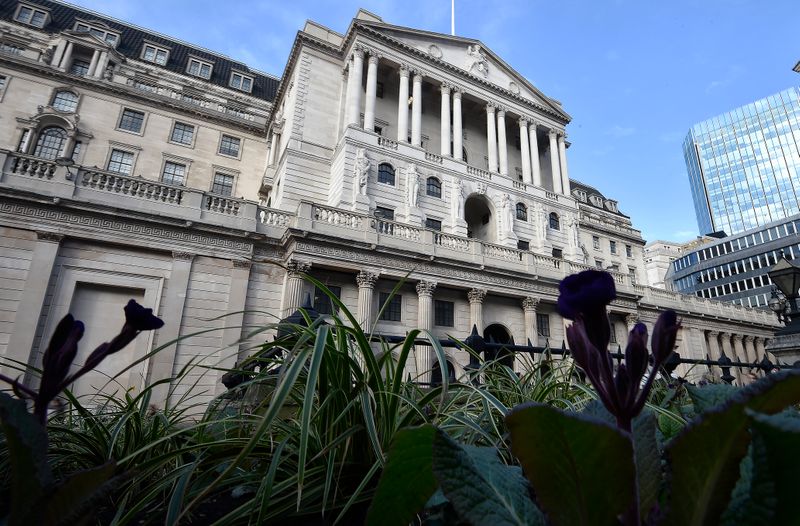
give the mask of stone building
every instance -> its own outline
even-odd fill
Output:
[[[684,319],[678,347],[684,356],[726,355],[754,362],[775,328],[774,318],[765,312],[644,286],[643,239],[614,201],[568,176],[566,127],[571,118],[556,100],[546,96],[479,41],[390,25],[362,10],[343,34],[310,21],[298,34],[281,79],[255,71],[226,57],[98,14],[57,2],[0,1],[0,352],[5,373],[14,361],[36,365],[55,324],[68,310],[88,323],[83,353],[110,336],[121,321],[121,305],[131,296],[155,308],[167,324],[76,387],[79,393],[91,392],[124,365],[181,336],[178,345],[169,345],[118,378],[117,384],[130,390],[190,368],[185,382],[168,395],[178,402],[193,384],[193,401],[206,401],[223,390],[215,366],[230,367],[271,332],[251,335],[251,331],[293,312],[308,294],[322,313],[331,312],[330,302],[302,278],[305,272],[327,284],[370,330],[397,336],[416,326],[440,335],[466,336],[473,325],[494,340],[561,345],[565,324],[555,311],[558,282],[566,275],[598,265],[611,270],[620,296],[611,306],[615,340],[621,341],[636,319],[652,326],[661,308],[675,308]],[[434,365],[430,353],[419,351],[408,372],[427,380]],[[459,375],[468,357],[453,351],[449,365]]]

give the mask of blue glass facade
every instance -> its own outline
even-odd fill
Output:
[[[692,126],[684,142],[683,148],[700,234],[723,230],[731,236],[800,213],[800,88],[791,88],[781,92]]]

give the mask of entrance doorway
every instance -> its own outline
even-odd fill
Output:
[[[505,327],[500,324],[491,324],[484,329],[483,339],[488,343],[514,345],[513,339]],[[513,352],[502,348],[498,350],[488,350],[483,354],[486,361],[496,360],[500,363],[513,369],[514,359]]]

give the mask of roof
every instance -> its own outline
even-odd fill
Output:
[[[591,186],[574,179],[570,179],[571,192],[574,194],[576,190],[585,192],[587,196],[596,195],[602,199],[604,203],[607,201],[612,201],[616,203],[615,201],[606,197],[597,189]],[[614,211],[603,206],[599,206],[590,200],[584,201],[579,201],[595,208],[601,209],[608,213],[611,213],[623,217],[628,218],[630,217],[620,212],[618,208]]]
[[[51,18],[48,24],[40,30],[53,34],[74,28],[76,19],[80,18],[89,23],[93,20],[100,21],[113,30],[120,32],[120,40],[116,48],[119,53],[128,58],[139,60],[144,40],[157,45],[162,45],[170,49],[167,65],[163,66],[152,64],[153,67],[166,69],[179,74],[186,74],[189,55],[212,62],[213,68],[209,82],[220,87],[231,89],[228,84],[232,71],[241,72],[253,77],[254,81],[250,96],[267,101],[273,101],[279,82],[278,78],[250,68],[245,64],[209,50],[174,39],[77,6],[49,0],[26,1],[27,4],[38,5],[50,11]],[[0,0],[0,19],[30,29],[31,26],[17,22],[13,19],[18,4],[17,0]]]

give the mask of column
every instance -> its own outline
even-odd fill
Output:
[[[506,129],[505,122],[505,109],[501,108],[498,108],[497,113],[497,126],[499,161],[499,171],[501,175],[508,176],[507,149]]]
[[[398,115],[397,120],[398,124],[397,137],[397,141],[404,143],[408,141],[408,109],[409,87],[408,78],[409,80],[409,69],[405,66],[401,66],[399,70],[399,80]]]
[[[532,181],[535,186],[542,186],[540,165],[539,160],[539,154],[537,132],[537,125],[536,121],[532,121],[529,125],[529,138],[530,146],[531,168]]]
[[[462,119],[461,103],[462,101],[462,92],[458,89],[454,87],[453,94],[453,157],[457,160],[463,160],[463,142]]]
[[[95,76],[95,70],[97,66],[100,55],[100,50],[94,50],[90,63],[88,71],[87,76]]]
[[[755,338],[749,335],[743,336],[743,345],[745,353],[748,362],[753,363],[757,362],[759,359],[755,347],[754,343]]]
[[[562,188],[565,195],[571,195],[571,190],[567,168],[565,139],[567,135],[563,134],[558,136],[558,144],[560,164],[562,183]]]
[[[20,137],[19,145],[19,152],[29,154],[30,152],[30,148],[34,135],[34,128],[24,128]]]
[[[102,78],[104,74],[106,67],[108,63],[108,53],[104,49],[100,54],[96,67],[93,77],[97,78]]]
[[[538,346],[538,336],[536,324],[536,310],[538,306],[539,300],[537,297],[529,296],[522,299],[522,306],[524,313],[526,345],[528,341],[534,346]]]
[[[371,331],[374,321],[374,303],[373,299],[374,287],[377,282],[379,273],[367,270],[361,270],[357,276],[356,280],[358,287],[358,296],[357,319],[363,331],[368,334]]]
[[[548,133],[549,141],[549,152],[551,164],[551,169],[553,189],[553,193],[562,193],[562,185],[557,149],[557,135],[556,131],[551,129]]]
[[[416,284],[416,290],[418,294],[418,329],[431,331],[433,325],[433,293],[436,287],[436,282],[421,281]],[[417,346],[415,349],[417,373],[417,378],[419,382],[428,383],[431,381],[431,371],[434,361],[434,352],[430,346]]]
[[[743,346],[743,337],[739,334],[733,334],[731,339],[732,339],[733,348],[736,357],[736,361],[743,362],[748,362],[747,356]],[[748,376],[749,369],[736,368],[738,377],[741,384],[744,385],[751,382]]]
[[[361,87],[363,71],[363,58],[364,54],[362,49],[356,48],[353,52],[348,80],[348,90],[346,120],[346,125],[354,125],[358,127],[360,120],[361,94]]]
[[[636,324],[640,320],[638,314],[634,314],[630,313],[625,316],[625,321],[628,335],[632,331]],[[626,342],[627,340],[627,334],[626,336]]]
[[[367,80],[366,91],[366,99],[364,115],[364,129],[370,131],[374,131],[376,95],[377,85],[377,73],[379,58],[376,54],[371,53],[368,60]]]
[[[690,340],[688,347],[690,355],[686,358],[698,359],[705,360],[710,354],[709,348],[703,330],[695,327],[689,327]],[[689,380],[702,380],[704,376],[709,375],[711,370],[707,365],[696,365],[690,368],[693,377]]]
[[[230,278],[229,296],[222,337],[223,348],[221,352],[220,367],[227,370],[234,369],[237,362],[245,358],[241,349],[241,341],[244,322],[244,313],[249,281],[251,264],[250,260],[233,260]],[[225,392],[226,388],[220,380],[223,373],[218,373],[219,378],[216,384],[216,395]]]
[[[765,339],[762,337],[754,337],[754,345],[756,356],[759,361],[764,358],[766,354],[765,347]]]
[[[413,76],[412,95],[412,146],[421,146],[421,93],[422,75],[416,71]]]
[[[272,166],[275,161],[275,157],[277,146],[276,141],[277,135],[273,129],[271,132],[271,137],[269,145],[267,162],[267,166]]]
[[[719,332],[715,331],[708,331],[706,334],[707,338],[709,357],[712,360],[718,360],[721,356],[719,341]],[[722,370],[719,368],[713,368],[709,365],[709,369],[714,378],[719,379],[722,374]]]
[[[50,65],[56,67],[60,66],[61,61],[67,45],[67,43],[64,39],[60,39],[56,47],[52,59],[51,57]]]
[[[492,172],[498,172],[497,146],[497,140],[495,114],[495,106],[490,103],[486,105],[487,121],[488,170]]]
[[[168,378],[173,378],[177,375],[178,371],[174,369],[177,346],[176,340],[179,338],[186,297],[194,254],[186,252],[172,252],[173,260],[161,310],[161,317],[164,322],[164,326],[154,333],[153,349],[169,344],[151,357],[149,366],[147,383],[151,385]],[[151,401],[160,408],[167,404],[171,384],[166,383],[155,386],[152,390]]]
[[[61,61],[60,66],[59,66],[61,70],[66,71],[70,68],[71,60],[73,49],[73,42],[68,42]]]
[[[311,267],[311,263],[292,259],[287,264],[287,277],[282,309],[282,317],[287,317],[302,306],[304,283],[303,274],[307,273]]]
[[[487,290],[475,288],[468,291],[468,298],[470,306],[470,324],[468,328],[468,332],[472,332],[472,327],[475,326],[479,334],[481,334],[483,330],[483,302],[487,294]]]
[[[722,350],[726,355],[729,358],[733,361],[738,361],[736,354],[731,341],[731,334],[722,332],[720,332],[720,341]],[[731,373],[736,379],[736,381],[740,383],[740,373],[738,367],[731,367]]]
[[[531,164],[530,149],[528,133],[528,121],[521,117],[518,121],[520,137],[521,156],[523,181],[527,184],[532,184],[531,173]]]
[[[448,85],[443,83],[440,88],[441,94],[440,136],[441,144],[440,152],[442,156],[450,156],[451,154],[450,148],[451,144],[450,137],[450,97],[451,89]]]
[[[37,232],[37,241],[33,249],[31,261],[24,287],[16,312],[12,332],[8,343],[6,359],[20,362],[33,364],[33,343],[38,322],[42,314],[43,305],[54,264],[63,235],[50,232]],[[20,376],[20,372],[8,366],[1,366],[0,372],[15,378]],[[43,340],[43,348],[47,343]],[[51,335],[44,335],[45,339]]]

